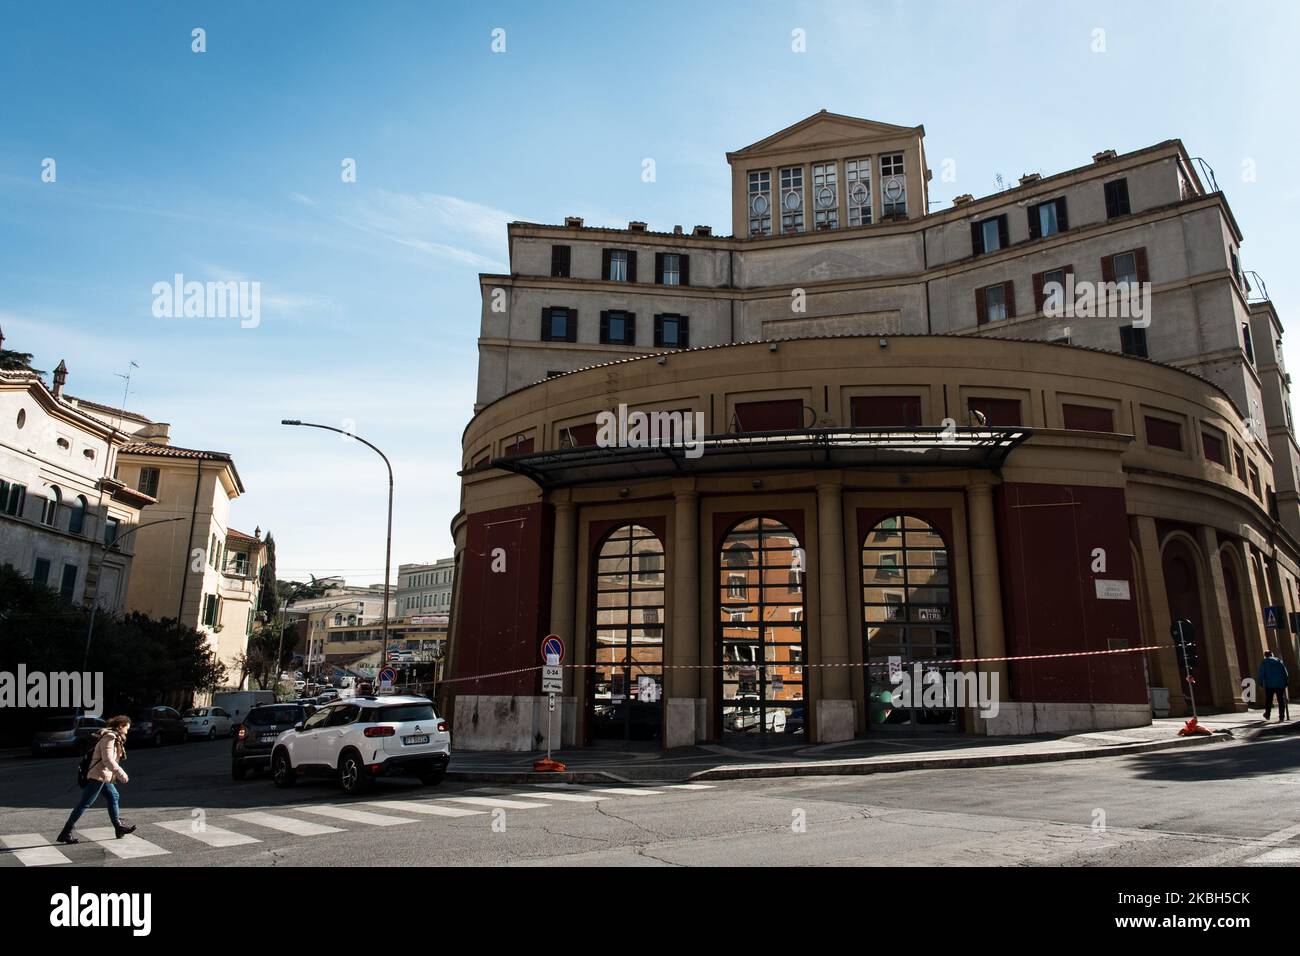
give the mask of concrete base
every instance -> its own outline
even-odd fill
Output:
[[[664,748],[691,746],[707,737],[706,700],[701,698],[668,698],[665,703]]]
[[[853,700],[824,700],[816,701],[816,743],[827,743],[851,740],[855,738],[855,705]]]
[[[555,713],[548,714],[548,696],[507,696],[471,695],[456,697],[453,727],[453,747],[468,750],[497,751],[537,751],[547,749],[548,715],[550,720],[552,749],[577,746],[577,699],[573,697],[557,697]]]
[[[997,716],[988,718],[975,717],[975,732],[994,736],[1049,734],[1068,734],[1145,726],[1152,724],[1152,711],[1149,703],[1122,704],[1118,703],[1002,702]]]

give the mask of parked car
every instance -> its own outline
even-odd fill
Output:
[[[218,736],[228,736],[233,733],[234,722],[230,714],[221,707],[206,707],[187,710],[182,718],[190,737],[214,739]]]
[[[263,769],[269,765],[273,749],[279,735],[305,722],[316,710],[300,701],[292,701],[275,704],[260,705],[250,710],[243,723],[235,726],[232,745],[232,776],[234,780],[243,780],[249,770]]]
[[[357,697],[327,705],[277,739],[271,758],[271,773],[277,787],[291,787],[300,776],[335,776],[346,793],[355,794],[368,790],[378,776],[408,776],[418,778],[425,786],[441,783],[450,759],[450,735],[447,722],[438,715],[431,700],[421,696]]]
[[[157,746],[167,741],[185,742],[189,735],[179,712],[168,706],[159,705],[151,707],[137,708],[130,713],[131,723],[127,742],[146,743]]]
[[[332,689],[328,689],[320,693],[317,698],[318,703],[323,704],[338,700],[340,697],[339,691]]]
[[[33,736],[31,751],[33,756],[64,752],[82,754],[93,745],[98,731],[106,727],[106,721],[97,717],[70,714],[68,715],[48,718],[39,725]]]

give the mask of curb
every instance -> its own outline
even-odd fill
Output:
[[[979,768],[1020,765],[1137,754],[1226,742],[1244,737],[1231,731],[1216,731],[1213,735],[1152,741],[1079,750],[1011,753],[1007,754],[923,757],[884,761],[873,759],[851,761],[768,764],[750,764],[733,767],[718,767],[673,777],[629,779],[607,771],[570,771],[544,774],[528,771],[448,770],[445,778],[458,781],[509,784],[534,784],[544,781],[571,783],[615,783],[625,785],[646,785],[714,780],[777,778],[805,776],[858,775],[952,768]],[[1300,734],[1300,722],[1296,722],[1291,732]],[[1261,735],[1260,731],[1253,731],[1251,736]]]

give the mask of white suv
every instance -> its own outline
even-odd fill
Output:
[[[276,739],[271,759],[271,774],[277,787],[291,787],[301,775],[337,776],[344,791],[352,795],[370,788],[376,777],[386,775],[417,777],[424,785],[435,785],[443,780],[450,757],[450,735],[446,721],[438,716],[430,699],[413,696],[363,696],[331,703]]]

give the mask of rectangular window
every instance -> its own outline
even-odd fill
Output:
[[[106,516],[104,524],[104,534],[103,541],[106,547],[113,544],[117,537],[120,522],[118,518]]]
[[[1246,479],[1245,461],[1243,452],[1240,446],[1234,444],[1234,457],[1235,471],[1238,478],[1244,483]]]
[[[1062,408],[1064,428],[1073,430],[1114,433],[1113,411],[1109,408],[1063,403]]]
[[[655,283],[663,285],[689,285],[689,256],[684,254],[656,253],[656,270]]]
[[[968,397],[968,412],[980,412],[984,418],[984,424],[999,427],[1012,427],[1021,425],[1021,403],[1018,399],[983,397]],[[978,416],[971,415],[972,424],[979,424]]]
[[[872,160],[868,157],[863,158],[847,160],[845,181],[848,213],[848,223],[849,227],[872,224],[872,207],[871,176]]]
[[[882,221],[907,219],[908,215],[907,208],[906,182],[904,168],[904,158],[902,153],[880,156],[880,186],[882,198]]]
[[[604,249],[602,255],[602,278],[608,281],[631,282],[635,283],[637,279],[637,253],[631,250],[611,249]]]
[[[853,427],[872,427],[877,428],[900,427],[919,427],[921,423],[921,400],[919,396],[859,396],[851,399],[851,421]]]
[[[1144,416],[1147,441],[1148,445],[1182,452],[1183,444],[1180,423],[1148,415]]]
[[[1009,243],[1009,236],[1007,218],[1006,214],[1002,214],[972,223],[971,227],[972,237],[972,251],[975,256],[994,252],[1007,247]]]
[[[22,517],[24,509],[26,489],[24,485],[0,481],[0,512],[15,517]]]
[[[48,586],[49,575],[51,567],[51,563],[48,559],[40,558],[36,558],[33,574],[33,583],[40,586]]]
[[[1135,253],[1129,252],[1113,257],[1114,282],[1119,283],[1135,284],[1138,280],[1138,273]]]
[[[1117,179],[1104,184],[1107,219],[1130,214],[1130,206],[1127,179]]]
[[[1028,212],[1028,221],[1030,239],[1045,238],[1068,230],[1068,222],[1065,197],[1061,197],[1029,207]]]
[[[1067,277],[1073,272],[1072,265],[1050,270],[1032,275],[1035,312],[1044,312],[1049,297],[1053,298],[1054,303],[1058,303],[1061,307],[1065,306],[1068,283]]]
[[[1227,463],[1224,440],[1222,436],[1213,434],[1203,430],[1202,434],[1204,458],[1227,469]]]
[[[833,162],[812,165],[814,220],[816,229],[832,229],[838,227],[838,179],[837,164]]]
[[[1253,365],[1255,364],[1255,357],[1250,328],[1248,323],[1241,323],[1242,339],[1242,347],[1248,361]]]
[[[62,575],[60,590],[60,596],[63,601],[70,603],[74,597],[78,573],[78,568],[74,565],[64,565]]]
[[[751,236],[770,234],[772,230],[771,174],[770,170],[750,171],[748,178],[749,232]]]
[[[1146,328],[1135,327],[1126,325],[1120,327],[1121,351],[1125,355],[1143,358],[1148,358]]]
[[[204,596],[204,600],[202,621],[203,625],[210,627],[216,625],[217,615],[217,596],[209,594]]]
[[[140,470],[137,488],[142,493],[157,499],[160,479],[160,468],[143,467]]]
[[[577,340],[577,315],[576,310],[565,307],[550,307],[542,309],[542,317],[541,340],[546,341],[564,341],[573,342]]]
[[[635,314],[624,311],[609,310],[601,312],[600,333],[600,341],[605,344],[635,345]]]
[[[801,232],[805,229],[803,167],[785,167],[779,171],[780,182],[780,194],[782,231],[786,233]]]
[[[677,315],[666,314],[655,316],[654,344],[658,347],[685,348],[689,347],[689,340],[688,317]]]
[[[734,425],[739,432],[755,432],[799,429],[803,423],[804,410],[802,401],[798,399],[778,400],[736,403],[734,411]]]
[[[551,277],[570,277],[571,249],[570,245],[552,245],[551,250]]]
[[[1249,469],[1249,481],[1252,493],[1257,499],[1262,500],[1260,477],[1258,470],[1252,462],[1248,467]]]
[[[977,324],[982,325],[992,322],[1001,321],[1015,316],[1014,293],[1014,284],[1010,281],[976,290]]]

